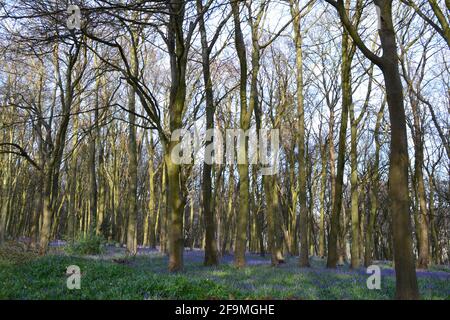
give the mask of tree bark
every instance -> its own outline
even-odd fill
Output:
[[[365,251],[364,264],[366,268],[372,264],[372,260],[374,256],[374,234],[375,222],[377,217],[378,207],[379,173],[380,149],[381,147],[379,135],[380,133],[380,128],[383,120],[385,104],[385,100],[383,100],[382,105],[377,115],[377,119],[374,132],[375,148],[375,155],[373,164],[371,168],[371,175],[370,198],[370,208],[366,232],[365,245]]]
[[[309,232],[308,221],[308,210],[306,201],[307,187],[306,174],[307,176],[305,145],[305,130],[303,86],[303,59],[300,11],[298,2],[290,1],[290,7],[293,23],[294,37],[296,56],[296,81],[297,85],[296,89],[297,99],[298,129],[298,150],[299,164],[298,185],[300,213],[299,219],[300,237],[300,252],[299,263],[300,267],[310,267],[309,258],[308,233]]]
[[[205,228],[205,248],[204,265],[209,266],[219,264],[217,249],[216,234],[216,228],[214,216],[214,209],[211,205],[212,184],[211,171],[211,165],[205,161],[203,167],[203,182],[202,186],[203,204],[203,212]],[[213,129],[214,125],[214,114],[215,110],[214,101],[214,96],[211,77],[210,66],[210,53],[204,19],[202,0],[197,0],[197,9],[199,16],[199,28],[201,41],[202,51],[201,55],[202,57],[203,79],[205,88],[206,116],[206,129]],[[211,139],[210,143],[213,144],[215,140]],[[207,149],[205,152],[205,158],[210,155],[206,155]]]
[[[238,163],[239,183],[239,209],[236,221],[235,261],[236,267],[244,267],[246,263],[245,255],[247,239],[247,230],[249,211],[249,178],[247,156],[247,149],[248,145],[246,142],[244,148],[239,148],[241,159],[245,159],[245,163]],[[247,108],[247,62],[245,44],[240,24],[239,5],[238,1],[231,1],[232,10],[235,30],[235,43],[240,65],[240,128],[244,131],[248,130],[250,126],[250,119],[251,113]]]
[[[347,130],[349,109],[352,103],[351,69],[351,65],[355,49],[354,45],[351,42],[347,31],[344,29],[342,39],[342,63],[341,67],[342,97],[342,103],[341,120],[339,136],[338,158],[337,171],[336,176],[331,219],[328,245],[327,268],[335,268],[338,261],[338,248],[337,241],[339,230],[340,213],[342,209],[342,199],[343,179],[345,163],[346,143]]]
[[[419,295],[412,246],[412,239],[411,222],[409,208],[408,177],[408,157],[406,124],[403,91],[399,70],[396,41],[392,17],[392,0],[376,0],[375,4],[380,8],[381,29],[379,31],[383,53],[382,71],[384,76],[391,127],[389,186],[389,194],[390,198],[389,205],[392,218],[394,245],[394,253],[396,277],[396,299],[418,299]]]
[[[136,91],[134,87],[130,85],[128,93],[128,120],[129,124],[128,131],[128,141],[127,148],[129,161],[128,170],[129,179],[128,190],[128,204],[127,208],[128,212],[127,235],[127,250],[130,255],[136,255],[137,251],[137,243],[136,239],[137,225],[137,207],[138,209],[137,198],[138,170],[137,142],[136,140]],[[134,76],[138,77],[137,44],[137,36],[135,32],[131,32],[130,34],[132,38],[131,45],[130,66]]]

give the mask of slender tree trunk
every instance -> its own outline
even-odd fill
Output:
[[[230,165],[229,183],[228,198],[228,202],[226,210],[224,222],[223,239],[221,247],[221,251],[222,255],[229,252],[227,250],[228,247],[230,236],[232,228],[233,213],[234,209],[233,204],[233,197],[235,190],[233,171],[233,169]]]
[[[9,190],[9,178],[10,170],[9,165],[4,167],[5,171],[3,174],[2,185],[2,196],[0,206],[0,243],[2,243],[6,238],[6,226],[8,209],[9,197],[10,197]]]
[[[53,146],[52,152],[46,152],[47,157],[43,166],[44,180],[43,178],[44,201],[42,219],[42,224],[40,229],[39,252],[43,256],[47,251],[51,234],[51,229],[54,212],[54,208],[58,194],[59,186],[60,168],[64,151],[67,132],[70,119],[70,111],[72,104],[74,93],[74,89],[81,78],[80,74],[75,82],[72,73],[79,54],[80,47],[78,47],[75,53],[69,56],[68,66],[67,66],[64,92],[61,92],[62,98],[62,115]],[[59,71],[58,48],[56,47],[54,52],[55,64],[55,68]],[[59,81],[63,81],[58,77]]]
[[[69,193],[68,216],[68,224],[67,233],[69,239],[75,239],[77,230],[76,231],[77,213],[76,197],[77,185],[77,177],[78,169],[77,171],[78,157],[78,150],[77,146],[78,132],[78,115],[74,115],[73,124],[73,141],[72,145],[73,151],[71,160],[70,164],[71,172],[69,183]],[[75,108],[75,112],[78,112],[80,103],[79,105],[80,100],[78,98]]]
[[[0,244],[6,240],[7,234],[7,226],[8,208],[10,203],[11,191],[11,172],[12,154],[9,154],[5,159],[6,165],[2,168],[3,173],[2,184],[1,186],[2,188],[0,208]],[[9,140],[12,144],[13,135],[11,130],[9,130]]]
[[[338,260],[338,250],[337,241],[339,230],[340,213],[342,205],[342,199],[343,179],[345,163],[346,141],[348,118],[349,109],[352,103],[351,68],[352,61],[355,50],[354,46],[350,41],[348,33],[344,29],[342,40],[342,63],[341,67],[342,79],[342,102],[341,121],[339,137],[338,162],[333,201],[331,220],[330,231],[328,243],[328,247],[327,268],[335,268]]]
[[[39,254],[44,255],[47,251],[50,238],[51,224],[53,216],[52,214],[51,195],[51,185],[52,175],[50,174],[51,170],[48,165],[44,166],[43,193],[43,202],[42,223],[40,227],[39,238]]]
[[[249,214],[249,178],[247,158],[247,150],[248,144],[245,142],[243,149],[241,146],[238,151],[245,163],[238,163],[239,183],[239,210],[236,221],[235,265],[238,267],[244,267],[246,264],[245,254],[246,250],[248,218]],[[231,1],[231,5],[233,14],[235,31],[235,43],[240,65],[240,128],[244,131],[248,130],[250,126],[250,119],[251,113],[247,108],[247,62],[245,44],[240,24],[239,5],[238,1]]]
[[[385,99],[377,115],[377,119],[374,132],[375,148],[375,156],[373,164],[371,168],[370,202],[370,208],[366,232],[365,256],[364,263],[366,268],[372,264],[372,260],[374,256],[374,234],[375,222],[377,217],[378,205],[379,174],[380,147],[381,148],[379,135],[380,133],[380,128],[383,120],[385,104]]]
[[[350,113],[351,131],[351,150],[350,154],[351,162],[351,227],[352,234],[351,243],[351,268],[359,268],[360,264],[360,251],[359,253],[360,239],[359,203],[358,180],[358,168],[357,157],[358,159],[357,147],[358,131],[357,133],[358,126],[358,122],[355,118],[354,106],[355,105],[351,104],[349,109]]]
[[[167,172],[167,168],[164,160],[163,164],[161,176],[161,197],[163,204],[163,208],[160,212],[160,251],[164,253],[168,253],[168,244],[167,223],[169,210],[168,207],[169,206],[168,201],[168,191]]]
[[[416,186],[416,196],[418,204],[417,213],[418,244],[419,258],[417,263],[419,268],[423,269],[427,269],[430,261],[429,255],[428,218],[425,189],[423,174],[423,137],[422,128],[418,106],[418,101],[413,97],[413,93],[409,91],[411,106],[413,113],[414,122],[413,129],[414,127],[413,135],[415,155],[414,179]]]
[[[90,199],[90,227],[92,230],[96,230],[97,206],[97,201],[98,197],[97,188],[96,165],[96,140],[95,133],[91,131],[91,138],[89,144],[89,173],[90,191],[89,195]]]
[[[305,130],[303,86],[303,59],[302,40],[300,14],[299,3],[291,0],[290,5],[291,14],[293,21],[294,38],[296,54],[296,64],[297,102],[298,124],[298,141],[299,163],[298,185],[300,213],[299,219],[300,235],[300,254],[299,263],[300,267],[310,267],[309,261],[308,230],[308,210],[306,202],[307,185],[306,176],[307,175],[305,145]]]
[[[218,258],[216,236],[216,228],[214,216],[214,209],[211,205],[212,184],[211,177],[211,164],[205,161],[203,168],[203,182],[202,186],[203,206],[203,210],[205,229],[205,250],[204,265],[208,266],[213,265],[218,265],[219,261]],[[203,78],[205,89],[206,115],[206,129],[213,129],[214,125],[214,113],[215,111],[213,90],[210,69],[210,50],[208,44],[204,18],[202,0],[197,0],[197,9],[200,15],[199,26],[202,50],[202,58]],[[207,155],[208,150],[205,150],[205,159],[211,155]],[[210,143],[213,144],[215,140],[211,139]]]
[[[134,255],[137,253],[136,233],[137,231],[137,210],[138,206],[137,201],[138,166],[137,144],[136,133],[136,90],[130,85],[128,95],[128,119],[129,123],[128,140],[127,148],[129,161],[128,170],[129,177],[128,194],[128,212],[127,235],[126,239],[127,243],[127,249],[129,254]],[[137,37],[135,33],[131,33],[131,36],[135,39],[132,43],[131,48],[131,58],[130,67],[135,77],[138,75],[138,71],[137,50],[135,41],[137,41]]]
[[[432,254],[433,260],[435,264],[440,264],[441,260],[441,255],[439,247],[439,242],[438,233],[434,216],[435,216],[434,205],[434,179],[432,175],[429,175],[429,184],[430,188],[429,197],[429,211],[431,231],[432,247]]]
[[[271,254],[271,262],[272,266],[278,265],[277,254],[276,256],[277,247],[276,249],[275,229],[274,212],[277,208],[274,207],[273,194],[272,188],[274,188],[274,177],[270,176],[266,176],[268,177],[264,177],[264,186],[266,198],[267,223],[268,249]]]
[[[98,153],[98,175],[98,206],[97,211],[96,230],[96,234],[106,236],[104,228],[104,224],[106,213],[106,199],[107,195],[106,184],[106,179],[104,159],[104,150],[103,143],[101,135],[100,110],[104,104],[103,101],[107,101],[108,97],[105,92],[102,101],[96,100],[98,107],[95,112],[96,120],[96,141]],[[100,84],[105,85],[105,78],[101,78],[97,80],[97,89],[96,93],[99,97],[101,88]]]
[[[155,203],[156,199],[155,188],[155,173],[153,165],[154,154],[153,141],[153,135],[154,134],[150,133],[149,150],[149,165],[148,163],[149,169],[148,168],[149,176],[149,198],[148,211],[147,215],[148,221],[146,221],[146,225],[148,229],[148,236],[145,238],[148,242],[149,248],[155,248],[156,244],[156,236],[155,232],[156,220],[157,215]],[[160,199],[159,203],[162,201]]]
[[[325,255],[325,194],[326,190],[327,172],[327,158],[326,145],[325,142],[321,148],[321,186],[319,198],[320,204],[320,211],[319,234],[319,255],[322,259]]]

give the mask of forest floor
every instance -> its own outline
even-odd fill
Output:
[[[247,267],[239,270],[233,266],[233,255],[226,255],[221,258],[221,264],[217,267],[206,267],[202,265],[203,251],[186,249],[184,257],[185,269],[182,273],[170,274],[167,270],[167,257],[155,250],[140,249],[138,255],[132,258],[126,257],[124,249],[110,246],[104,254],[96,256],[72,256],[65,254],[61,247],[53,247],[51,253],[44,257],[34,257],[17,261],[0,256],[0,299],[196,299],[334,299],[338,300],[353,299],[393,299],[395,284],[395,273],[389,262],[375,261],[382,269],[381,290],[368,290],[366,283],[368,276],[364,267],[353,271],[346,265],[333,270],[325,269],[325,260],[313,256],[311,268],[298,268],[296,257],[288,257],[285,263],[275,268],[270,266],[270,256],[263,257],[253,254],[247,254]],[[429,271],[419,270],[417,272],[421,296],[425,299],[450,299],[450,266],[433,266]],[[78,265],[81,270],[81,290],[68,290],[66,284],[67,279],[66,268],[71,265]]]

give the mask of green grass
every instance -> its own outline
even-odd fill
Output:
[[[395,282],[393,276],[382,276],[382,290],[368,290],[366,286],[367,275],[362,272],[353,272],[345,268],[340,271],[328,271],[323,266],[323,261],[314,260],[312,269],[301,269],[296,267],[294,259],[290,259],[287,264],[277,268],[273,268],[267,265],[252,266],[242,269],[237,269],[231,265],[222,265],[218,267],[205,267],[196,262],[187,262],[184,273],[171,274],[166,271],[167,258],[159,254],[154,254],[122,260],[118,264],[107,257],[88,258],[57,254],[31,260],[25,263],[0,262],[0,299],[215,299],[354,299],[391,299],[394,294]],[[421,294],[424,299],[449,299],[450,291],[449,277],[419,277],[419,283]],[[66,268],[70,265],[79,265],[82,274],[80,290],[69,290],[66,286]]]

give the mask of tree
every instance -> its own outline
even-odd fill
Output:
[[[342,101],[341,119],[340,126],[339,138],[338,157],[337,172],[335,181],[333,202],[329,240],[329,244],[327,260],[327,268],[335,268],[338,260],[338,247],[339,219],[342,206],[343,181],[345,162],[346,146],[346,142],[349,110],[353,103],[352,94],[352,79],[351,70],[353,57],[356,51],[356,47],[347,30],[344,29],[342,37],[342,51],[341,58],[342,62],[341,69]],[[360,11],[357,10],[352,20],[353,24],[358,25],[360,18]],[[347,1],[345,5],[346,16],[349,10],[349,2]],[[358,9],[363,3],[358,2]]]
[[[419,296],[412,249],[412,234],[409,210],[408,175],[408,161],[406,125],[403,91],[399,69],[394,26],[392,18],[392,0],[376,0],[375,4],[378,10],[379,32],[383,54],[381,58],[368,49],[358,34],[353,24],[349,19],[344,6],[343,0],[327,0],[327,2],[334,6],[338,12],[342,23],[355,43],[365,56],[380,68],[384,76],[391,128],[390,161],[389,183],[390,211],[392,218],[392,222],[394,241],[394,255],[396,275],[396,299],[417,299]]]

